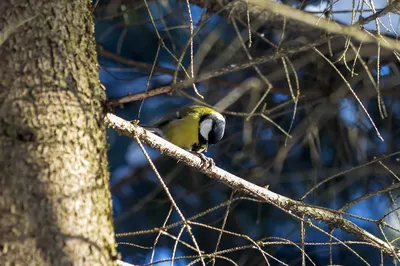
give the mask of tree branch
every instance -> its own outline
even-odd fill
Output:
[[[331,38],[321,38],[313,42],[292,47],[286,48],[282,48],[277,51],[271,52],[264,56],[259,57],[247,62],[235,64],[215,70],[212,70],[201,74],[195,78],[186,79],[177,83],[153,89],[147,91],[121,97],[120,98],[110,99],[107,103],[111,108],[125,103],[141,100],[150,97],[158,95],[167,93],[171,93],[175,90],[183,89],[188,88],[195,82],[200,82],[234,72],[249,68],[250,67],[268,62],[279,59],[285,56],[289,56],[312,49],[314,47],[318,46],[327,42]]]
[[[359,26],[350,26],[342,25],[336,22],[327,20],[306,12],[298,10],[286,5],[276,3],[271,1],[257,0],[248,0],[250,5],[250,3],[253,4],[263,9],[267,9],[273,12],[281,15],[287,18],[303,23],[305,23],[313,27],[325,30],[326,32],[352,37],[362,42],[367,43],[372,42],[379,43],[381,46],[391,50],[395,50],[400,51],[400,45],[395,39],[389,38],[382,36],[374,36],[373,34],[359,28]]]
[[[153,148],[158,150],[162,153],[188,165],[195,168],[210,177],[229,186],[234,189],[244,192],[275,206],[300,219],[300,217],[307,217],[311,219],[321,221],[355,236],[361,240],[365,241],[378,248],[388,255],[395,256],[394,252],[400,255],[400,250],[396,247],[382,240],[361,228],[342,216],[347,214],[329,209],[316,206],[297,201],[273,192],[265,188],[258,186],[215,166],[210,168],[204,167],[200,158],[147,131],[141,127],[112,114],[108,113],[105,117],[105,122],[107,126],[114,129],[120,134],[133,138],[137,137],[144,143]]]
[[[132,264],[125,262],[121,260],[117,260],[116,262],[118,266],[134,266],[136,265]]]
[[[111,59],[117,62],[132,66],[142,71],[146,71],[150,72],[152,68],[153,64],[148,63],[129,59],[106,50],[103,46],[99,45],[97,45],[97,47],[98,55],[106,58]],[[174,70],[162,67],[156,65],[154,68],[154,71],[163,74],[173,75],[175,72]]]
[[[400,51],[400,45],[395,39],[382,36],[376,36],[369,32],[361,29],[362,24],[366,23],[393,10],[397,7],[397,2],[389,5],[381,12],[365,20],[361,19],[356,25],[350,26],[341,24],[334,21],[325,19],[314,15],[291,7],[287,5],[265,0],[236,0],[226,12],[229,16],[234,15],[242,17],[246,14],[247,8],[252,19],[264,20],[266,25],[274,24],[278,23],[283,24],[283,18],[288,19],[286,30],[290,28],[296,32],[296,30],[307,31],[313,33],[316,29],[330,33],[352,37],[364,43],[378,43],[387,49]],[[231,3],[233,1],[221,0],[220,1],[214,0],[210,1],[200,0],[191,0],[192,3],[200,6],[205,7],[214,12]]]

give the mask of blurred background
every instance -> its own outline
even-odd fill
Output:
[[[195,94],[193,86],[115,107],[114,113],[128,120],[139,119],[143,125],[194,102],[212,105],[226,115],[227,125],[224,139],[206,153],[218,166],[259,186],[269,185],[270,190],[288,197],[315,205],[345,211],[353,216],[347,218],[379,238],[397,242],[399,224],[397,211],[399,172],[400,86],[399,56],[397,52],[388,50],[374,43],[367,43],[327,33],[314,27],[266,12],[261,14],[250,8],[248,16],[245,1],[223,1],[222,6],[213,1],[190,1],[190,13],[186,0],[101,0],[93,2],[100,77],[109,100],[154,89],[187,79],[184,69],[191,75],[191,61],[198,91],[204,99]],[[148,152],[177,204],[186,218],[198,215],[199,226],[191,226],[201,250],[207,253],[222,251],[212,265],[267,265],[261,252],[254,248],[249,240],[264,241],[263,250],[267,252],[270,265],[302,265],[302,253],[299,247],[305,245],[305,265],[395,265],[393,258],[382,256],[379,250],[338,229],[332,232],[328,226],[318,222],[302,227],[301,221],[271,205],[258,203],[190,168],[147,147]],[[181,226],[176,225],[158,238],[158,232],[151,229],[181,221],[175,210],[170,213],[171,203],[152,169],[135,141],[108,129],[110,178],[116,234],[133,232],[131,236],[116,235],[122,260],[137,265],[166,260],[156,265],[169,265]],[[289,1],[283,3],[323,18],[351,25],[377,12],[388,5],[387,0]],[[399,15],[392,9],[380,17],[362,24],[366,30],[392,38],[398,38]],[[196,260],[197,252],[186,245],[194,245],[185,229],[176,248],[174,265],[188,265]],[[220,236],[219,227],[237,235],[225,233]],[[250,61],[258,61],[254,66],[243,66]],[[380,228],[376,221],[382,218],[384,222]],[[193,51],[191,56],[191,30]]]

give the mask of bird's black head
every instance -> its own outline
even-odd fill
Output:
[[[212,113],[210,114],[204,115],[204,116],[200,118],[199,129],[199,140],[200,142],[208,145],[212,145],[217,143],[223,138],[225,129],[225,119],[221,114],[217,113]]]

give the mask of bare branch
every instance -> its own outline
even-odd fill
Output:
[[[395,50],[400,51],[400,44],[394,39],[382,36],[382,35],[375,36],[371,33],[360,28],[363,24],[384,14],[385,13],[380,13],[366,20],[362,20],[353,26],[349,26],[337,23],[331,20],[324,19],[309,13],[296,9],[284,4],[277,3],[272,1],[258,0],[248,0],[248,6],[247,4],[247,0],[236,0],[230,11],[232,13],[240,16],[245,14],[248,9],[251,15],[251,16],[269,23],[272,21],[277,21],[277,15],[287,19],[299,29],[299,25],[304,26],[308,25],[314,28],[320,29],[326,32],[352,37],[360,41],[367,43],[371,42],[380,43],[381,46],[391,50]],[[218,7],[224,6],[227,3],[232,1],[205,1],[193,0],[192,2],[196,4],[210,6],[215,10]],[[397,6],[393,5],[389,5],[385,12],[392,11]],[[281,18],[278,23],[283,23]]]
[[[129,264],[131,263],[124,262],[120,260],[117,260],[116,262],[118,266],[136,266],[133,264]]]
[[[256,58],[253,60],[240,64],[234,64],[230,66],[221,68],[217,70],[213,70],[199,75],[195,80],[191,78],[171,85],[169,86],[165,86],[149,90],[146,92],[142,92],[135,94],[109,100],[107,104],[111,107],[117,106],[120,104],[136,101],[162,94],[170,93],[176,90],[187,88],[195,82],[199,82],[248,68],[257,65],[272,61],[298,53],[306,51],[327,42],[329,38],[321,38],[313,42],[298,46],[283,49],[283,48],[275,52]]]
[[[107,126],[114,129],[120,134],[139,139],[144,143],[153,148],[158,150],[162,153],[195,168],[210,177],[229,186],[234,189],[244,192],[275,206],[287,212],[301,217],[303,216],[312,219],[324,222],[333,227],[338,228],[348,233],[356,236],[361,240],[367,242],[383,251],[387,255],[394,256],[400,252],[398,248],[366,231],[342,216],[347,214],[321,207],[307,204],[291,199],[249,182],[226,171],[215,166],[210,168],[204,167],[200,158],[147,131],[139,126],[129,122],[110,113],[105,116],[105,122]]]
[[[273,12],[281,15],[287,18],[303,23],[305,23],[313,27],[325,30],[330,33],[332,33],[349,36],[354,38],[362,42],[373,42],[380,43],[382,47],[389,48],[387,49],[400,51],[400,44],[396,40],[392,39],[382,36],[375,36],[361,29],[357,26],[350,26],[342,25],[338,23],[317,17],[312,14],[302,11],[293,8],[289,6],[270,1],[254,0],[250,0],[251,3],[257,6],[262,9],[267,9]]]

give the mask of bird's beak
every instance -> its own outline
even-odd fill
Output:
[[[209,148],[208,142],[206,145],[205,152],[209,151],[208,150],[208,146]]]

